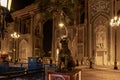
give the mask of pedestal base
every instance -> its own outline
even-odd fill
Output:
[[[48,75],[48,80],[81,80],[81,70],[72,70],[74,71],[64,72],[49,72]]]

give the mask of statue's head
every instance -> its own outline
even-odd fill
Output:
[[[68,38],[67,37],[63,37],[60,42],[61,43],[63,48],[66,47],[68,47]]]

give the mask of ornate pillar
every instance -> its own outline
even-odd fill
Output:
[[[34,21],[35,23],[34,18],[34,12],[30,12],[29,14],[31,15],[31,23],[30,32],[32,40],[31,41],[31,46],[32,56],[35,56],[34,52],[35,44],[34,46],[35,42],[34,38],[35,40],[34,35]]]
[[[52,40],[52,52],[51,57],[52,55],[52,60],[55,61],[55,62],[52,63],[55,63],[56,62],[56,61],[55,56],[56,52],[55,48],[56,50],[55,45],[55,41],[56,43],[55,38],[56,40],[55,33],[55,26],[56,28],[55,20],[55,16],[53,14],[53,28],[52,35],[53,33]]]

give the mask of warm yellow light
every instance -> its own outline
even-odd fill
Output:
[[[12,0],[9,0],[8,5],[8,10],[10,10],[12,2]]]
[[[117,20],[117,16],[116,17],[115,15],[114,20]]]
[[[62,38],[60,39],[67,38],[67,35],[64,35],[60,37]]]
[[[62,27],[65,25],[61,22],[60,24],[59,22],[59,26]]]
[[[120,26],[120,18],[116,16],[112,19],[111,18],[110,25],[110,26],[115,27]]]
[[[115,21],[113,20],[115,19],[111,19],[111,22]]]
[[[57,56],[59,53],[59,49],[56,49]]]
[[[59,49],[57,47],[56,52],[56,60],[58,61]]]
[[[19,38],[20,36],[17,32],[13,32],[15,33],[11,34],[11,37],[14,38]]]
[[[10,56],[8,56],[8,58],[10,61],[12,57]]]

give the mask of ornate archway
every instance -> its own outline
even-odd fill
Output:
[[[26,40],[22,40],[20,43],[19,48],[19,56],[20,62],[27,62],[28,61],[28,57],[32,56],[32,54],[30,52],[31,50],[29,45],[27,41]]]
[[[93,37],[94,41],[93,44],[94,42],[95,55],[94,53],[95,60],[95,64],[100,65],[107,65],[108,59],[108,40],[107,42],[108,38],[108,29],[106,28],[108,28],[106,24],[107,22],[107,18],[101,15],[100,15],[94,20],[93,27],[94,33],[93,31],[94,39]]]

